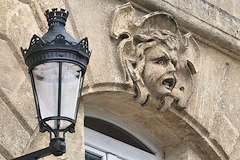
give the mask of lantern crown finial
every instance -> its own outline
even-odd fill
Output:
[[[57,8],[53,8],[50,12],[49,9],[45,11],[45,15],[48,22],[48,26],[50,27],[54,25],[55,24],[60,23],[64,25],[65,26],[69,13],[69,12],[64,9],[61,8],[59,11]]]

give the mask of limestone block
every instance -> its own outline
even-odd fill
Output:
[[[179,0],[178,2],[178,6],[175,4],[172,5],[182,8],[189,13],[201,19],[206,22],[215,26],[230,34],[239,38],[239,35],[235,34],[240,26],[240,20],[235,17],[231,16],[233,15],[233,4],[231,0],[227,1],[222,0],[220,1],[212,1],[209,3],[205,2],[207,1],[199,0],[192,0],[194,1],[188,0]],[[217,7],[213,6],[216,5]]]
[[[230,160],[239,160],[240,158],[240,141],[238,138],[238,141],[234,147],[234,149],[230,155]]]
[[[233,0],[233,2],[234,6],[233,4],[234,14],[233,15],[239,18],[240,16],[240,12],[239,7],[240,9],[240,4],[238,0]]]
[[[35,129],[38,124],[37,116],[36,111],[35,102],[34,104],[34,99],[32,91],[32,87],[30,81],[27,79],[25,79],[18,90],[13,94],[10,96],[9,94],[9,99],[16,108],[16,109],[22,116],[26,121],[26,122],[29,126],[27,128],[29,132],[30,133],[32,134],[34,129]]]
[[[194,150],[193,152],[194,148],[193,150],[194,147],[187,143],[188,144],[181,144],[177,146],[172,146],[167,148],[166,151],[166,160],[206,160],[206,158],[200,157]],[[168,154],[169,151],[172,154]]]
[[[189,149],[188,152],[188,160],[204,160],[200,158],[193,150]]]
[[[231,12],[226,12],[227,9],[231,9],[231,6],[236,7],[236,5],[233,5],[232,1],[227,1],[221,0],[222,4],[217,7],[207,1],[203,0],[178,0],[178,3],[172,0],[165,1],[143,0],[132,0],[135,2],[140,4],[153,11],[158,10],[160,8],[165,10],[171,13],[177,17],[180,22],[184,19],[182,26],[187,28],[198,34],[204,37],[211,36],[208,34],[204,36],[205,32],[211,32],[207,30],[211,30],[213,34],[213,37],[217,38],[220,34],[219,35],[218,31],[223,31],[235,37],[239,38],[240,34],[239,35],[240,21],[237,15],[233,16]],[[204,27],[204,32],[201,32],[202,29],[195,26],[197,21],[197,19],[201,20],[199,26],[204,25],[206,23],[214,27],[212,30],[210,26]],[[221,3],[217,1],[211,2],[215,4]],[[239,44],[233,40],[229,40],[235,43]],[[225,10],[219,8],[226,8]],[[236,1],[235,3],[240,3]],[[218,40],[221,41],[223,40]]]
[[[200,64],[198,68],[199,72],[197,73],[196,84],[196,91],[194,94],[193,99],[191,99],[191,103],[187,109],[188,113],[192,116],[210,132],[211,138],[215,139],[223,148],[227,154],[231,153],[239,135],[240,124],[239,113],[239,100],[240,90],[239,75],[240,67],[239,62],[225,55],[221,54],[214,49],[208,47],[201,44]]]
[[[2,75],[0,78],[0,85],[4,95],[0,95],[3,96],[7,96],[5,97],[5,101],[11,101],[6,103],[12,103],[15,110],[16,109],[27,122],[30,127],[31,125],[31,127],[33,131],[36,126],[37,122],[35,118],[36,117],[35,110],[34,106],[35,107],[33,99],[31,86],[29,80],[27,80],[23,71],[19,65],[19,64],[13,54],[13,52],[9,47],[6,41],[0,40],[0,57],[1,55],[0,64],[0,72]]]
[[[7,30],[7,26],[8,24],[6,23],[10,15],[14,13],[11,12],[20,4],[18,1],[2,0],[0,4],[1,9],[0,12],[1,17],[0,22],[0,33],[3,35],[5,35]]]
[[[209,128],[213,122],[214,115],[216,111],[224,112],[233,124],[239,129],[240,129],[238,114],[238,106],[239,100],[238,96],[240,93],[239,87],[240,87],[238,72],[240,71],[240,67],[238,62],[225,55],[221,54],[214,49],[208,47],[201,44],[201,54],[199,59],[200,63],[198,70],[196,81],[197,81],[196,86],[197,88],[192,100],[192,104],[188,111],[192,115],[197,119],[207,128]],[[196,117],[193,115],[198,115]]]
[[[213,104],[215,104],[216,100],[215,98],[220,97],[215,94],[219,94],[217,89],[221,88],[222,84],[219,80],[223,74],[222,71],[223,71],[222,66],[225,62],[221,62],[220,64],[221,56],[217,56],[216,51],[210,48],[205,47],[205,46],[200,44],[201,48],[200,47],[201,54],[198,60],[199,62],[198,68],[198,72],[196,75],[196,92],[195,90],[192,100],[191,98],[191,103],[187,109],[188,113],[191,115],[200,122],[203,126],[207,128],[211,125],[212,119],[214,115],[214,109]],[[210,54],[204,54],[206,53],[212,53]],[[214,80],[218,78],[218,81]]]
[[[52,1],[46,0],[42,0],[40,1],[34,0],[31,1],[37,1],[39,4],[43,12],[44,11],[48,9],[57,8],[65,8],[64,0],[50,0]]]
[[[6,160],[1,154],[0,155],[0,160]]]
[[[68,9],[65,4],[66,2],[63,0],[50,0],[52,1],[46,0],[40,0],[42,1],[36,0],[32,0],[31,4],[33,5],[32,9],[36,15],[34,16],[39,17],[39,21],[42,21],[40,22],[39,22],[42,26],[41,30],[44,32],[46,32],[48,28],[46,19],[44,15],[44,13],[47,9],[58,8],[62,8],[68,10]],[[71,24],[71,20],[72,19],[68,18],[66,25],[67,32],[69,32],[74,38],[74,34],[73,29]],[[69,17],[70,17],[74,15],[70,15]],[[72,14],[71,12],[70,14]]]
[[[210,132],[210,136],[218,141],[218,142],[223,148],[226,152],[228,154],[230,154],[234,148],[233,148],[237,142],[237,140],[239,136],[239,131],[233,125],[227,117],[221,114],[216,114],[214,119],[212,128]]]
[[[188,11],[188,12],[192,10],[193,11],[194,6],[195,8],[195,1],[187,0],[182,0],[184,1],[178,0],[178,3],[174,3],[176,4],[172,3],[172,1],[169,2],[173,4],[174,4],[174,5],[179,7],[184,8],[184,10]]]
[[[0,116],[0,131],[1,129],[0,136],[0,142],[14,157],[19,156],[20,156],[26,147],[30,138],[30,136],[27,131],[23,128],[16,118],[9,109],[4,102],[0,99],[0,111],[1,109]]]
[[[4,28],[0,30],[6,30],[2,34],[6,36],[14,44],[15,48],[19,54],[21,54],[20,49],[20,47],[26,48],[29,44],[31,38],[33,34],[40,34],[41,32],[39,29],[32,11],[29,5],[13,0],[4,0],[4,2],[1,2],[1,7],[4,11],[1,15],[1,20],[2,18],[5,20],[1,22],[6,25],[0,28]],[[11,8],[8,7],[11,6]]]
[[[116,51],[116,42],[109,36],[110,28],[110,18],[115,8],[121,2],[109,0],[105,1],[94,0],[88,1],[80,1],[70,0],[69,3],[70,9],[73,15],[77,27],[78,33],[79,31],[81,37],[85,37],[85,36],[89,38],[89,47],[92,51],[90,62],[88,66],[88,71],[87,75],[89,80],[90,85],[97,84],[97,83],[101,84],[108,83],[108,84],[115,83],[122,83],[124,80],[123,76],[119,67],[120,67],[119,58]],[[87,83],[84,84],[88,85]]]
[[[221,0],[207,0],[208,2],[222,9],[235,16],[237,15],[234,15],[234,11],[233,13],[234,8],[233,4],[234,2],[233,1],[235,0],[227,0],[229,1]]]
[[[9,95],[12,94],[14,92],[16,92],[24,80],[25,78],[24,72],[22,70],[19,66],[19,65],[16,59],[13,54],[13,52],[9,47],[6,41],[0,40],[0,57],[1,55],[0,64],[0,71],[2,76],[0,78],[1,87],[7,92],[5,93]],[[18,78],[15,78],[16,77]]]
[[[6,160],[1,154],[0,155],[0,160]]]
[[[2,156],[0,155],[0,160],[7,160]]]

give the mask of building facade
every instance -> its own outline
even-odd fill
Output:
[[[30,80],[21,52],[20,47],[27,48],[33,34],[43,35],[47,30],[47,22],[44,16],[44,11],[49,8],[64,8],[70,12],[66,27],[70,34],[79,40],[86,36],[89,40],[89,44],[92,54],[85,78],[85,85],[78,118],[76,133],[66,135],[67,153],[60,157],[50,156],[42,159],[67,159],[82,160],[86,159],[128,160],[240,160],[240,111],[239,107],[240,83],[240,18],[239,4],[238,0],[219,1],[209,0],[133,0],[129,1],[121,0],[40,0],[2,0],[0,4],[0,53],[2,57],[0,61],[0,108],[0,160],[8,160],[48,146],[49,140],[49,134],[39,133]]]

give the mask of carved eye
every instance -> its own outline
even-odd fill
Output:
[[[155,63],[153,64],[167,65],[168,61],[170,60],[165,57],[161,57],[157,59],[156,58],[153,62]]]

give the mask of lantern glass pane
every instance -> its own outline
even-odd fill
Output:
[[[77,103],[79,96],[79,92],[82,82],[82,73],[81,68],[77,65],[70,63],[66,63],[62,62],[61,64],[59,62],[53,62],[49,63],[41,64],[37,66],[32,70],[37,96],[39,103],[40,113],[42,119],[50,117],[66,117],[75,121],[78,108]],[[59,120],[60,128],[58,129],[64,129],[73,123],[65,120]],[[50,120],[45,122],[53,129],[57,129],[58,124],[57,120]],[[60,88],[59,82],[59,78],[60,74],[59,69],[61,69],[61,86]],[[60,108],[58,106],[61,99]],[[60,97],[59,95],[60,92]]]
[[[61,102],[61,116],[70,118],[73,120],[75,120],[75,118],[77,110],[77,100],[79,95],[79,91],[81,76],[81,68],[77,65],[69,63],[63,63],[62,66],[62,83]],[[70,126],[70,122],[65,121],[61,121],[60,128],[66,128],[69,124]]]
[[[42,119],[49,117],[57,116],[58,110],[58,87],[59,67],[59,63],[53,62],[54,63],[49,63],[41,64],[35,67],[32,72],[33,74],[36,89],[39,103],[40,111]],[[52,121],[47,121],[48,125],[50,125],[53,129],[56,124]]]

